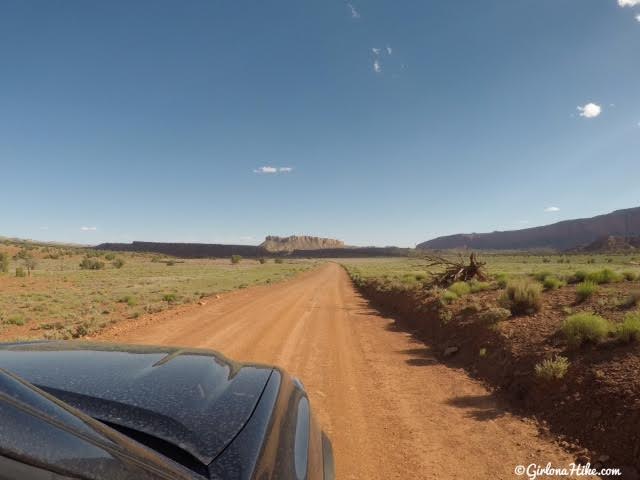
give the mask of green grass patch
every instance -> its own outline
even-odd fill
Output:
[[[510,310],[512,314],[516,315],[527,314],[531,314],[539,311],[542,305],[542,286],[538,283],[529,281],[525,279],[511,281],[507,286],[504,295],[501,300],[504,306]]]
[[[454,282],[448,289],[448,291],[454,293],[456,296],[461,297],[471,293],[471,288],[469,284],[465,282]]]
[[[546,277],[543,281],[543,286],[544,290],[554,290],[559,288],[565,285],[565,282],[561,280],[554,276],[551,275]]]
[[[494,324],[498,322],[503,321],[511,317],[511,311],[505,308],[497,307],[493,307],[480,313],[479,318],[481,322],[489,324]]]
[[[449,304],[459,299],[460,297],[454,292],[449,290],[445,290],[442,294],[440,298],[445,304]]]
[[[586,271],[582,270],[578,270],[569,276],[568,281],[568,283],[573,284],[584,282],[589,274]]]
[[[134,297],[130,295],[126,295],[126,296],[121,297],[117,300],[119,304],[120,303],[125,303],[129,306],[131,307],[137,305],[137,303]]]
[[[553,273],[549,271],[543,271],[536,273],[533,275],[534,279],[540,282],[544,282],[546,278],[553,275]]]
[[[585,281],[579,284],[576,288],[576,296],[578,302],[583,302],[589,298],[598,291],[598,284],[589,280],[585,280]]]
[[[10,325],[15,325],[20,326],[25,325],[26,321],[25,317],[21,314],[11,314],[13,315],[9,315],[6,319],[3,319],[2,323]]]
[[[640,312],[633,312],[626,315],[622,323],[617,326],[616,331],[616,337],[623,341],[627,342],[636,341],[640,341]]]
[[[610,269],[606,268],[601,270],[589,273],[585,279],[589,281],[598,284],[605,284],[618,282],[623,280],[622,275]]]
[[[495,280],[498,287],[502,289],[506,288],[507,285],[509,280],[509,276],[508,275],[504,273],[500,273],[495,276]]]
[[[585,312],[570,315],[565,321],[562,327],[562,331],[569,344],[573,346],[579,346],[586,342],[598,343],[607,337],[608,333],[612,330],[612,325],[609,321],[598,315]]]
[[[474,280],[469,281],[468,284],[470,288],[471,293],[476,293],[484,291],[491,289],[491,285],[489,282],[485,282],[479,281],[474,279]]]
[[[546,359],[535,365],[535,373],[537,377],[545,381],[550,381],[562,379],[566,374],[569,368],[570,364],[569,360],[565,357],[561,356],[557,356],[552,359]]]

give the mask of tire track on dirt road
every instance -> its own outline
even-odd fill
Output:
[[[513,479],[515,465],[534,463],[566,468],[574,460],[554,443],[542,437],[534,425],[511,415],[500,407],[484,386],[468,377],[465,372],[447,367],[436,361],[424,344],[415,341],[407,333],[394,331],[392,321],[369,308],[366,301],[355,291],[345,271],[336,263],[328,263],[288,281],[266,287],[255,287],[231,293],[202,305],[183,306],[146,319],[120,324],[105,332],[99,339],[126,343],[175,345],[216,349],[233,359],[279,365],[303,381],[320,424],[333,440],[338,479]]]

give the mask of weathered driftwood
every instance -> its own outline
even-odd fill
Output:
[[[422,257],[427,260],[429,267],[434,267],[443,269],[443,271],[432,273],[431,285],[445,288],[458,281],[468,281],[474,279],[481,281],[487,280],[488,277],[484,268],[486,264],[485,262],[480,262],[473,251],[470,255],[468,264],[467,265],[461,255],[457,261],[450,260],[439,256],[426,254]]]

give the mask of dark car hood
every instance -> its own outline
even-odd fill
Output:
[[[269,367],[235,363],[215,352],[204,350],[65,342],[43,342],[7,345],[0,345],[0,366],[48,392],[97,419],[141,432],[166,441],[187,452],[206,465],[210,463],[238,433],[251,415],[272,371]]]

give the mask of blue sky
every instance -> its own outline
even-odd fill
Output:
[[[0,235],[84,243],[140,240],[257,243],[267,234],[309,234],[339,238],[353,245],[412,245],[441,234],[521,228],[640,205],[640,0],[461,0],[457,1],[305,0],[257,1],[230,0],[168,1],[4,0],[0,5]]]

